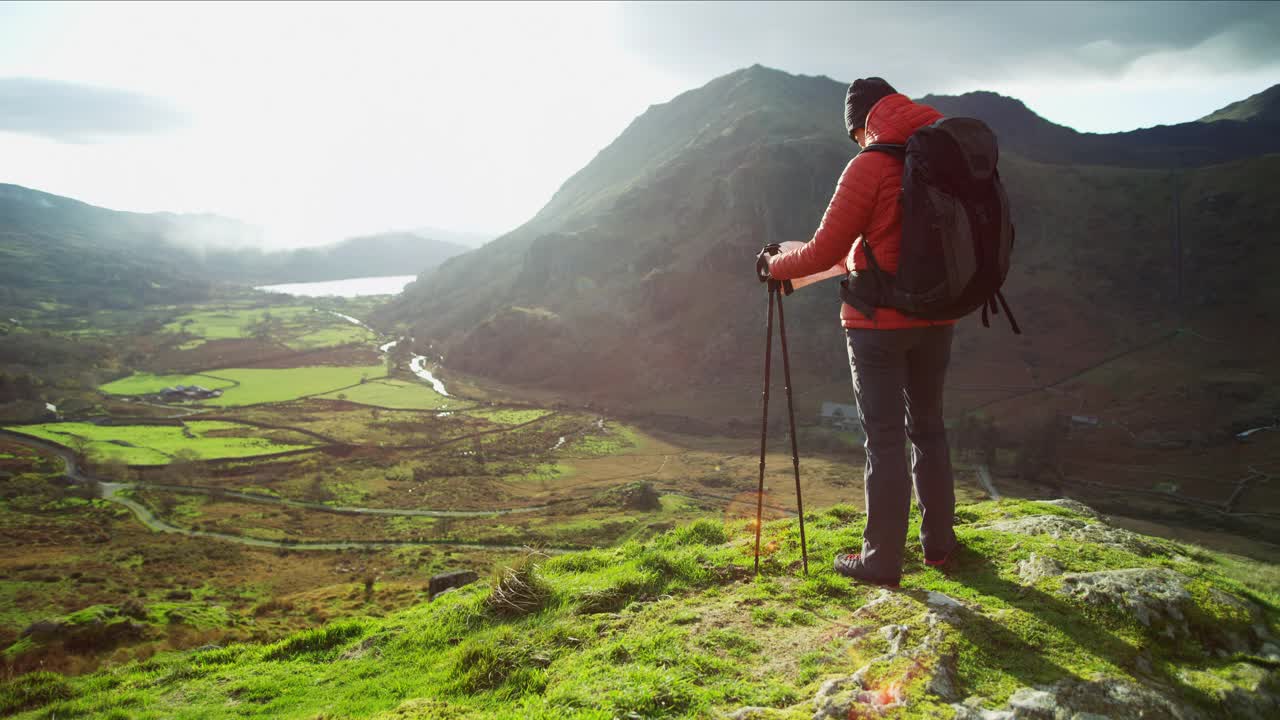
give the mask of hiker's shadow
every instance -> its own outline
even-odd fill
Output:
[[[994,565],[981,555],[962,552],[946,572],[947,576],[985,595],[999,599],[1015,610],[995,618],[967,609],[961,610],[957,628],[976,649],[979,664],[1009,673],[1028,686],[1042,685],[1066,678],[1092,679],[1099,665],[1107,663],[1116,669],[1107,675],[1129,674],[1145,682],[1154,683],[1179,692],[1203,707],[1214,707],[1214,701],[1205,693],[1181,681],[1147,651],[1147,637],[1135,645],[1116,635],[1099,620],[1097,615],[1052,594],[1002,578]],[[1072,644],[1103,662],[1082,662],[1083,673],[1064,667],[1046,656],[1054,639],[1035,623],[1032,618],[1064,635]],[[1058,650],[1059,655],[1070,651],[1069,646]],[[1036,637],[1044,638],[1042,643],[1031,644]],[[1010,629],[1016,625],[1021,632]]]

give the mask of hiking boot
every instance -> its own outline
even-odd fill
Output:
[[[955,555],[961,544],[957,541],[950,550],[941,556],[933,555],[927,552],[924,553],[924,563],[929,566],[940,568],[946,566]]]
[[[834,569],[838,574],[861,582],[892,587],[898,587],[900,583],[900,576],[892,577],[877,576],[868,572],[861,559],[861,553],[856,554],[837,554],[834,561]]]

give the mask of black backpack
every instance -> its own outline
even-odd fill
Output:
[[[889,307],[920,319],[943,320],[960,318],[981,307],[983,324],[989,327],[988,312],[998,314],[1002,306],[1016,335],[1021,332],[1000,290],[1008,272],[1014,236],[1006,194],[996,168],[998,153],[996,138],[986,124],[974,118],[947,117],[914,132],[905,145],[871,144],[864,151],[885,152],[904,158],[902,186],[902,233],[897,274],[883,272],[869,243],[862,242],[871,270],[852,272],[841,284],[842,299],[870,319],[876,307]]]

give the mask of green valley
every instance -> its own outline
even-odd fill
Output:
[[[911,447],[909,466],[952,475],[960,546],[948,560],[923,558],[918,503],[912,510],[901,586],[853,582],[835,572],[832,558],[859,550],[866,524],[868,444],[850,382],[850,359],[834,281],[786,296],[787,361],[761,356],[767,296],[750,263],[763,244],[809,238],[856,151],[838,114],[844,83],[752,65],[650,106],[560,185],[526,223],[474,249],[433,239],[416,214],[452,203],[467,173],[424,187],[403,181],[450,154],[406,139],[391,152],[399,169],[374,168],[385,121],[380,74],[349,98],[320,87],[311,121],[341,114],[358,152],[290,124],[289,140],[256,158],[265,177],[302,157],[315,185],[259,191],[241,171],[235,189],[283,218],[277,235],[212,213],[120,212],[11,184],[0,191],[0,715],[33,720],[157,718],[446,719],[1037,720],[1276,718],[1280,712],[1280,315],[1280,154],[1275,87],[1192,122],[1122,132],[1080,133],[994,92],[926,98],[941,111],[980,118],[996,130],[1017,239],[1006,291],[1024,335],[980,327],[977,313],[958,322],[945,376],[945,445]],[[499,143],[455,149],[477,175],[525,186],[526,158]],[[458,133],[466,111],[436,112],[434,80],[405,93]],[[351,24],[332,60],[356,74],[365,26]],[[120,141],[73,134],[46,140],[74,156]],[[404,24],[406,40],[378,50],[399,55],[448,24]],[[331,243],[351,219],[380,231]],[[518,200],[496,181],[493,218]],[[264,73],[283,105],[295,89]],[[273,99],[237,116],[275,115]],[[283,286],[293,281],[334,280],[324,289]],[[217,158],[238,168],[253,147]],[[773,388],[761,395],[761,366],[773,368]],[[236,67],[258,61],[228,44]]]

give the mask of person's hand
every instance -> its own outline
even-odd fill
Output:
[[[771,278],[769,270],[769,258],[782,252],[779,244],[775,243],[765,246],[757,255],[756,267],[757,277],[760,282],[768,282]]]

